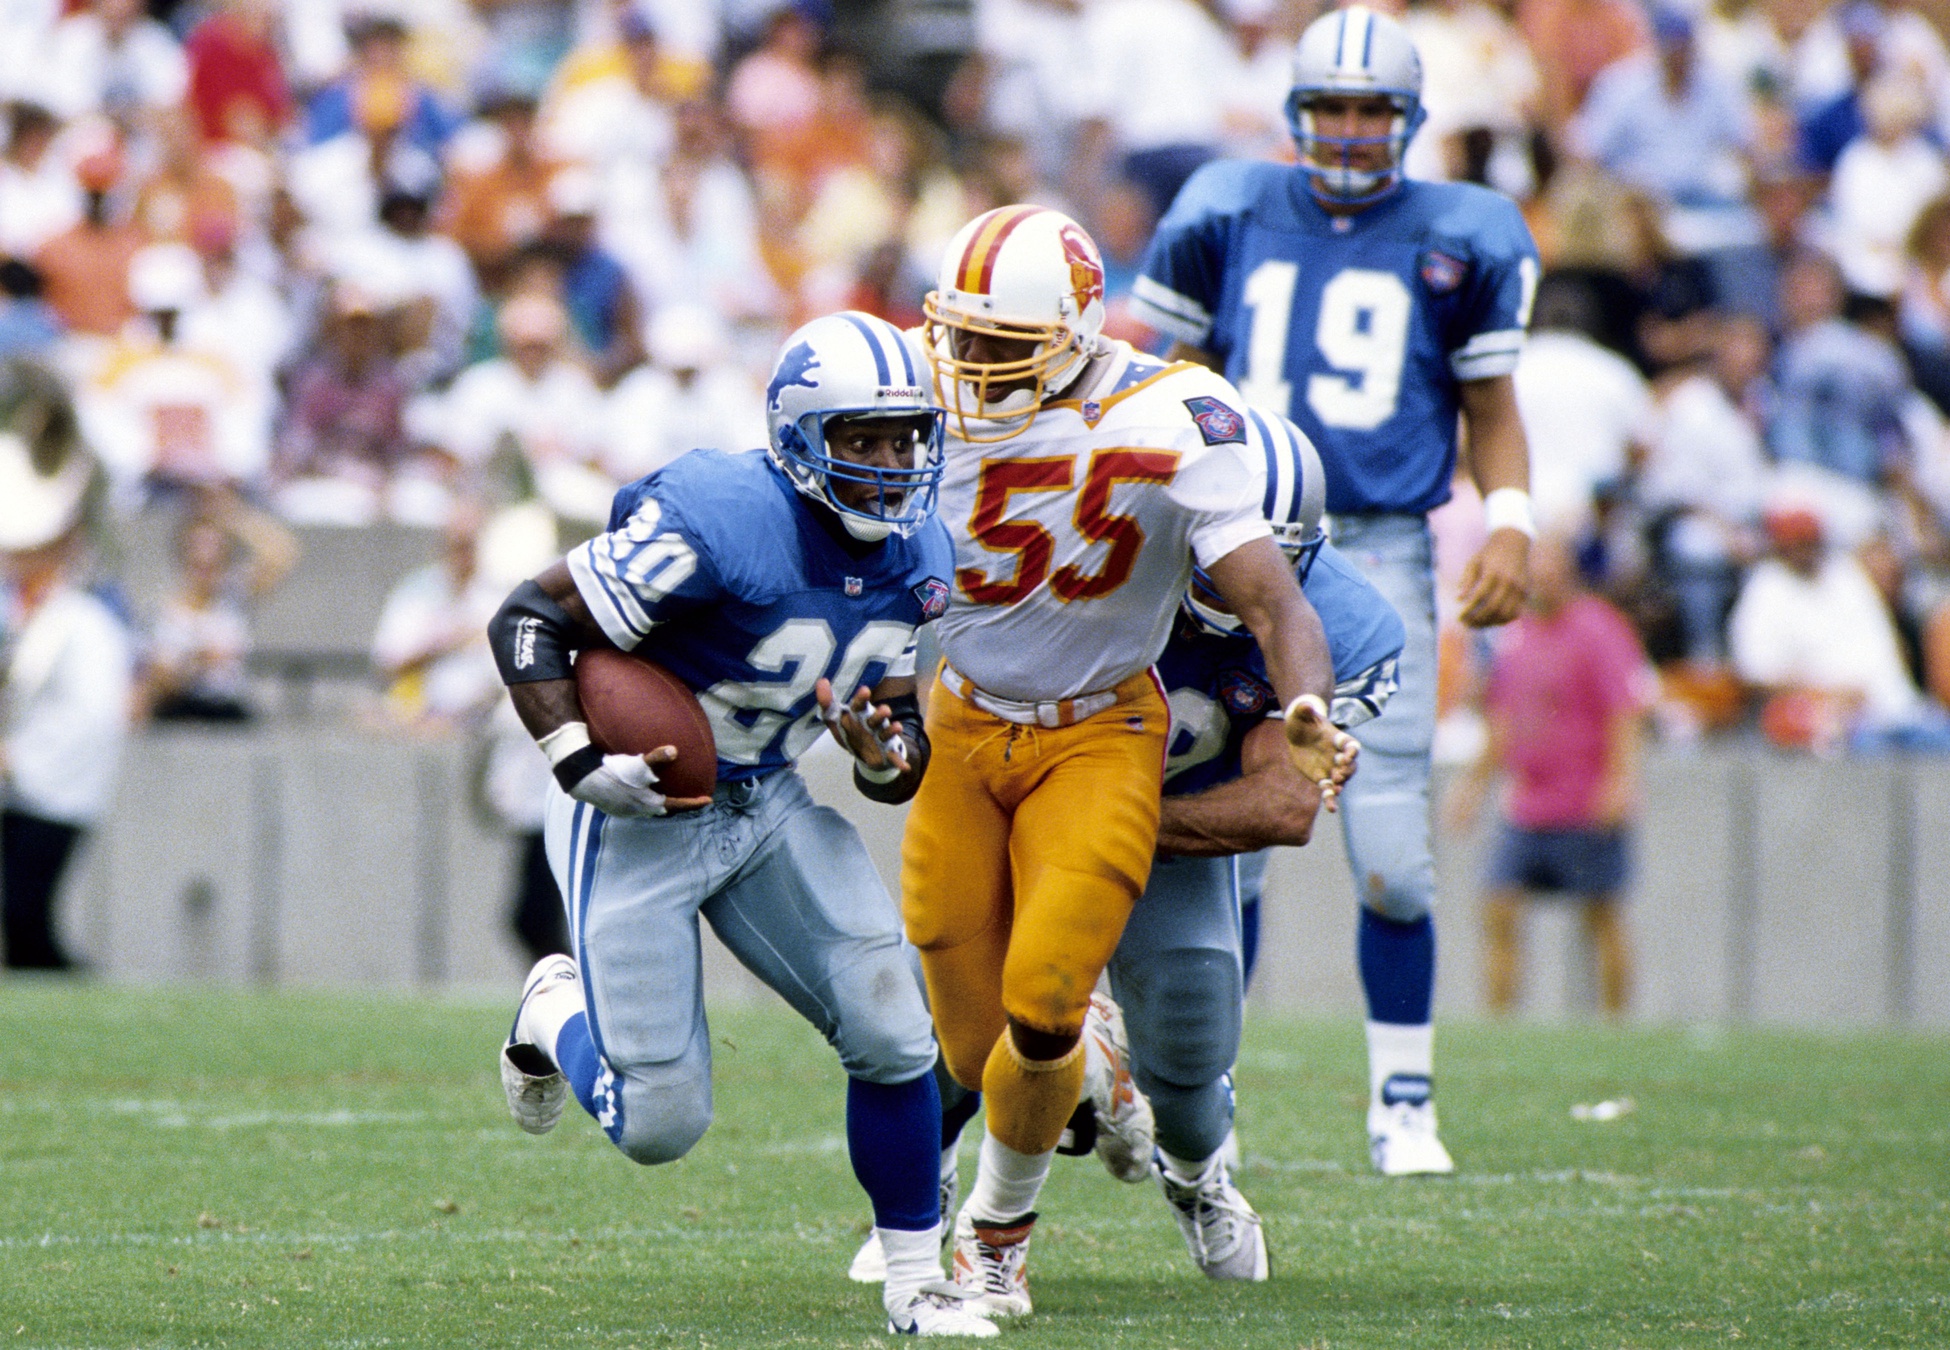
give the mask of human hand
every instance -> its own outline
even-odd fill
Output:
[[[671,798],[654,790],[658,780],[655,768],[675,762],[679,754],[674,746],[663,746],[643,755],[613,754],[604,756],[601,763],[569,789],[569,795],[612,816],[635,817],[653,817],[700,808],[710,803],[711,797]]]
[[[1529,538],[1518,529],[1503,528],[1492,532],[1488,540],[1464,568],[1457,595],[1462,607],[1460,618],[1465,625],[1477,628],[1498,626],[1517,618],[1527,595]]]
[[[1294,700],[1284,713],[1284,733],[1289,755],[1297,771],[1320,791],[1321,803],[1328,811],[1337,811],[1340,791],[1355,771],[1360,747],[1356,739],[1333,725],[1327,718],[1324,702],[1316,695],[1303,695]]]
[[[822,678],[814,685],[821,718],[839,744],[869,773],[883,773],[890,769],[904,773],[909,767],[899,735],[901,728],[886,705],[872,705],[870,688],[863,685],[855,693],[851,701],[843,704],[838,701],[830,681]]]

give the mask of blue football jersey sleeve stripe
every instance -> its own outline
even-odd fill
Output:
[[[1211,314],[1192,299],[1172,290],[1150,277],[1141,275],[1135,280],[1130,298],[1133,317],[1173,337],[1194,345],[1203,341],[1211,329]]]

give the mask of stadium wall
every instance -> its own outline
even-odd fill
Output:
[[[242,732],[153,730],[133,744],[116,811],[91,845],[62,906],[66,932],[104,978],[116,980],[511,989],[524,964],[505,926],[514,846],[475,805],[473,748],[461,741],[406,742],[325,729]],[[1666,1022],[1745,1022],[1815,1026],[1950,1026],[1950,764],[1929,760],[1810,761],[1751,750],[1652,755],[1629,926],[1637,953],[1636,1019]],[[1252,998],[1266,1008],[1357,1014],[1361,1003],[1353,965],[1354,914],[1337,825],[1326,818],[1311,847],[1281,852],[1271,870],[1262,959]],[[1442,922],[1440,1005],[1448,1016],[1480,1012],[1479,885],[1487,837],[1481,833],[1438,841]],[[1543,904],[1530,917],[1526,1016],[1581,1016],[1594,1006],[1593,981],[1571,907]],[[897,876],[901,810],[874,806],[853,794],[844,757],[823,750],[805,765],[815,793],[857,821],[885,878]],[[713,942],[707,960],[712,997],[736,1001],[769,996]]]

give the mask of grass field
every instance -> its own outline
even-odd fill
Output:
[[[865,1221],[842,1147],[839,1072],[816,1037],[781,1011],[731,1011],[716,1017],[718,1123],[689,1159],[655,1171],[630,1165],[576,1112],[548,1139],[525,1137],[505,1117],[492,1057],[506,1020],[503,1007],[376,997],[137,991],[12,981],[0,990],[0,1347],[381,1346],[853,1346],[885,1344],[875,1294],[842,1278]],[[1275,1277],[1263,1287],[1214,1287],[1196,1276],[1156,1191],[1113,1183],[1093,1162],[1063,1160],[1047,1192],[1032,1265],[1038,1314],[1003,1337],[1021,1347],[1782,1346],[1950,1346],[1950,1041],[1458,1024],[1441,1033],[1444,1128],[1462,1169],[1454,1179],[1383,1183],[1367,1172],[1360,1123],[1364,1072],[1357,1024],[1253,1022],[1239,1074],[1245,1188],[1267,1219]],[[1628,1096],[1637,1110],[1605,1124],[1573,1121],[1572,1105]]]

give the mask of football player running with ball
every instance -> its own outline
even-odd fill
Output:
[[[985,1093],[986,1125],[977,1177],[954,1228],[956,1278],[998,1316],[1031,1311],[1024,1264],[1038,1194],[1085,1077],[1084,1024],[1092,993],[1152,868],[1170,714],[1153,670],[1196,562],[1262,646],[1293,764],[1330,801],[1353,771],[1358,746],[1326,720],[1334,670],[1320,623],[1271,536],[1246,451],[1246,420],[1236,390],[1203,366],[1154,360],[1103,336],[1103,270],[1095,243],[1067,216],[1030,205],[985,212],[950,241],[920,335],[950,431],[940,506],[955,543],[954,599],[937,628],[945,660],[929,702],[926,728],[937,751],[908,818],[903,850],[903,909],[909,939],[919,951],[945,1063],[959,1085]]]
[[[888,1259],[884,1301],[890,1331],[933,1336],[994,1336],[997,1328],[941,1276],[937,1182],[941,1112],[929,1015],[901,941],[898,916],[857,833],[833,810],[815,805],[792,764],[828,727],[855,758],[855,786],[875,801],[905,802],[924,779],[930,751],[915,702],[914,633],[945,606],[953,549],[933,509],[941,472],[942,416],[900,331],[873,317],[848,312],[813,321],[789,338],[768,388],[770,452],[695,452],[618,492],[607,530],[511,594],[489,632],[516,709],[555,767],[545,823],[549,860],[567,904],[576,957],[547,957],[530,972],[501,1061],[511,1113],[532,1134],[553,1128],[569,1092],[631,1160],[650,1165],[683,1157],[711,1122],[710,1045],[700,986],[699,915],[742,962],[826,1036],[847,1072],[848,1150]],[[675,754],[606,755],[589,742],[569,653],[607,645],[656,659],[696,693],[716,737],[718,787],[711,799],[667,799],[655,771]]]
[[[1139,315],[1180,340],[1173,353],[1222,368],[1254,405],[1282,410],[1311,437],[1326,465],[1333,539],[1397,609],[1408,628],[1398,696],[1363,733],[1364,768],[1347,792],[1342,826],[1360,908],[1358,959],[1369,1008],[1370,1148],[1375,1167],[1387,1176],[1454,1171],[1438,1133],[1432,1094],[1433,890],[1428,794],[1436,670],[1432,548],[1425,514],[1449,498],[1460,416],[1467,428],[1470,472],[1484,495],[1489,540],[1462,573],[1461,619],[1474,627],[1505,624],[1524,601],[1531,522],[1527,449],[1511,382],[1538,279],[1538,254],[1515,204],[1482,186],[1405,181],[1401,156],[1422,118],[1420,60],[1404,29],[1392,19],[1357,5],[1318,18],[1299,38],[1287,111],[1299,152],[1296,166],[1225,160],[1198,169],[1159,224],[1133,295]]]

